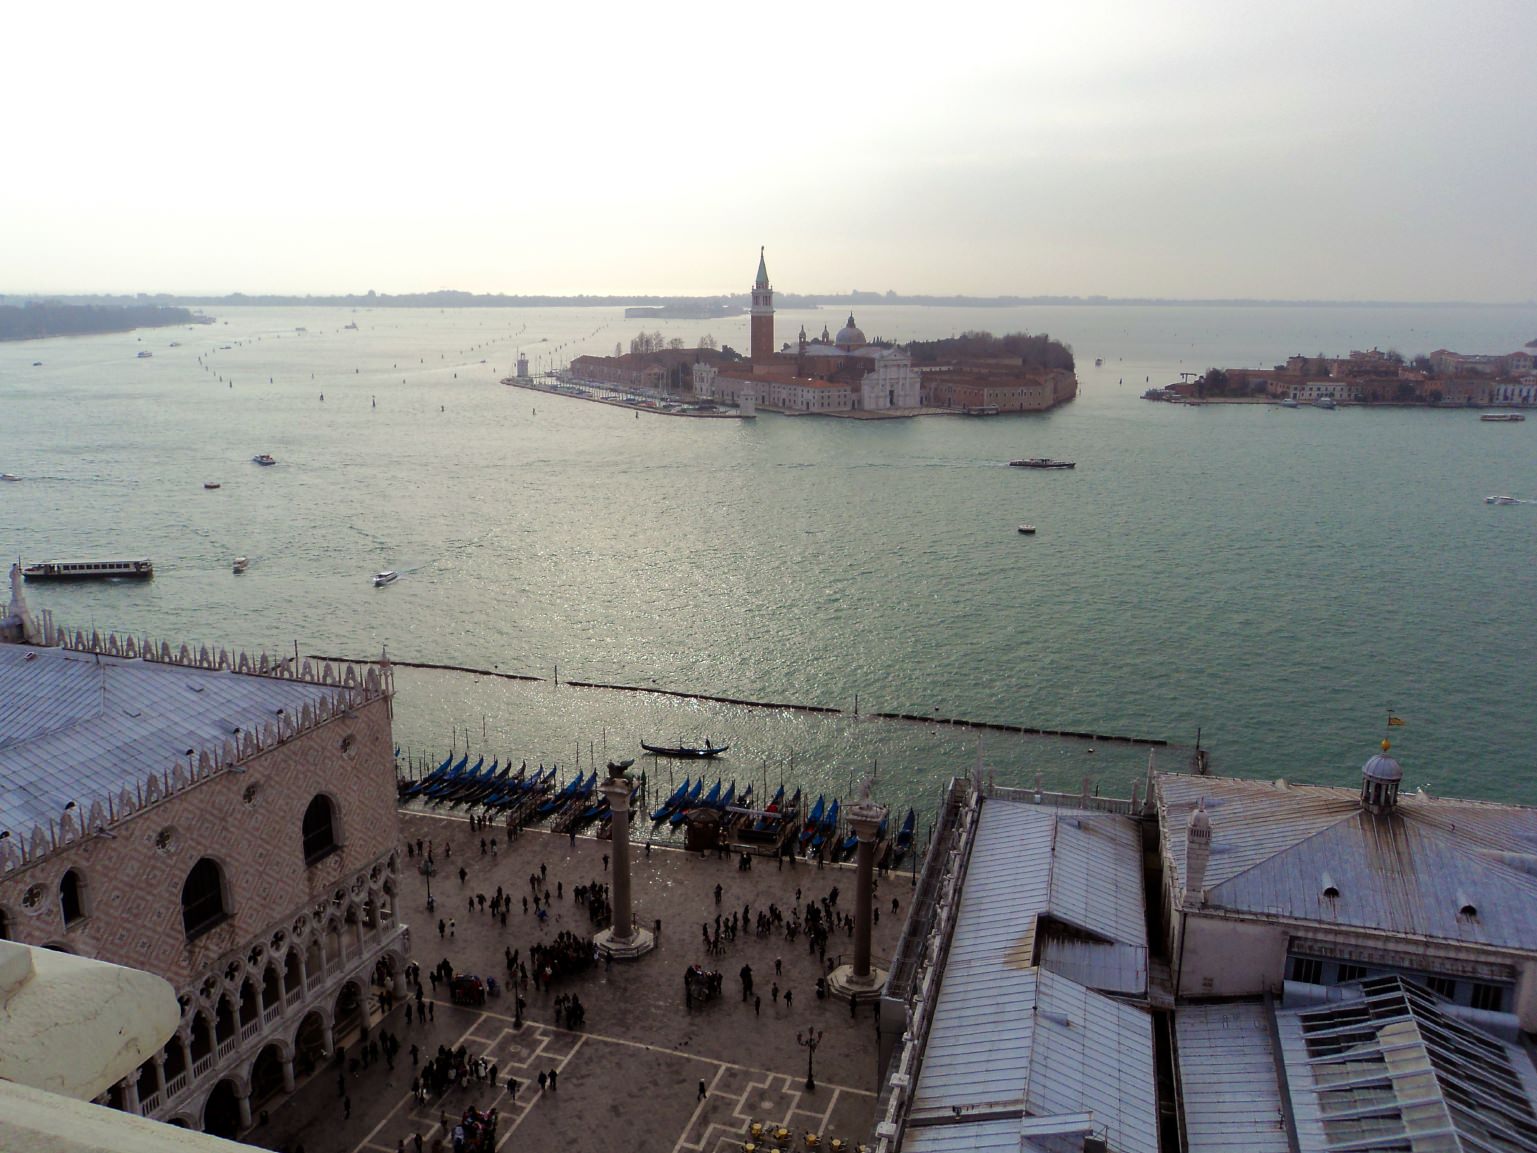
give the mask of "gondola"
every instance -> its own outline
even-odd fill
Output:
[[[811,847],[813,851],[820,849],[824,843],[829,842],[836,833],[840,808],[840,801],[835,799],[820,823],[816,827],[816,831],[811,840]]]
[[[696,807],[713,808],[718,800],[722,784],[718,778],[708,794],[702,800],[698,797],[703,784],[702,778],[694,789],[685,803],[673,812],[669,820],[672,827],[677,827],[683,824],[689,811]]]
[[[801,845],[807,845],[815,835],[823,815],[825,803],[825,795],[819,795],[808,816],[800,836]]]
[[[893,850],[893,863],[899,862],[911,848],[914,834],[915,820],[915,813],[913,808],[909,807],[894,841]]]
[[[667,819],[673,811],[687,796],[691,783],[690,778],[685,778],[670,797],[652,813],[653,823],[659,823]]]
[[[707,741],[704,747],[674,746],[658,746],[642,741],[641,745],[645,751],[654,755],[682,759],[711,759],[725,753],[730,745],[714,746]]]

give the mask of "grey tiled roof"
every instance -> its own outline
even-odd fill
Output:
[[[1210,859],[1203,881],[1208,908],[1373,929],[1401,935],[1537,952],[1537,809],[1401,792],[1395,810],[1381,816],[1364,810],[1354,789],[1168,774],[1157,777],[1160,821],[1180,893],[1187,877],[1186,824],[1190,812],[1202,798],[1213,830]],[[1325,876],[1339,895],[1325,897]]]
[[[50,648],[0,644],[0,829],[22,837],[32,827],[59,818],[70,800],[77,803],[82,820],[92,804],[163,770],[192,751],[216,748],[242,733],[273,723],[280,709],[296,716],[303,707],[337,696],[338,686]]]

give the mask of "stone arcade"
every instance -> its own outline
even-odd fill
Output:
[[[261,1106],[369,1025],[371,988],[402,990],[408,935],[396,916],[398,817],[394,806],[390,668],[304,663],[77,633],[50,647],[0,643],[0,700],[5,703],[6,742],[0,748],[0,937],[147,970],[172,983],[181,1007],[181,1025],[166,1047],[97,1099],[129,1112],[229,1136],[246,1129]]]

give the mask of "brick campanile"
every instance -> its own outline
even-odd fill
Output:
[[[773,293],[768,278],[762,248],[760,248],[760,262],[751,297],[751,338],[750,357],[754,365],[767,364],[771,361],[774,351]]]

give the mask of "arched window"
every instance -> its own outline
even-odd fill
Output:
[[[62,877],[59,885],[60,905],[64,924],[68,926],[84,917],[83,894],[83,884],[79,873],[74,869],[69,869]]]
[[[306,864],[313,864],[339,848],[335,830],[334,806],[326,795],[316,795],[304,813],[302,829],[304,857]]]
[[[188,938],[192,939],[210,930],[227,918],[229,914],[225,899],[223,872],[214,860],[205,857],[199,860],[192,868],[183,887],[181,898],[185,931]]]

